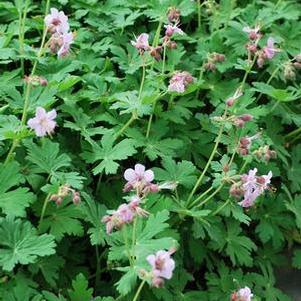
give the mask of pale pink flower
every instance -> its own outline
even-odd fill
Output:
[[[174,92],[181,93],[185,92],[186,86],[191,83],[193,82],[193,78],[189,72],[184,71],[182,72],[176,72],[172,77],[170,80],[168,88],[169,93],[170,92]]]
[[[45,17],[44,22],[45,20],[45,24],[47,27],[48,31],[52,32],[50,33],[55,33],[55,32],[63,34],[63,33],[67,33],[69,30],[68,18],[64,13],[63,11],[59,11],[55,8],[51,8],[50,11],[51,13]]]
[[[165,33],[166,35],[166,36],[170,37],[176,33],[182,35],[184,35],[184,33],[178,26],[178,24],[174,24],[174,25],[169,24],[164,26],[166,29]]]
[[[131,223],[133,221],[134,215],[129,205],[127,204],[121,204],[118,208],[116,212],[116,214],[120,219],[123,223]]]
[[[134,196],[132,197],[131,197],[129,205],[128,205],[131,211],[138,216],[143,217],[145,217],[149,215],[149,213],[145,210],[140,207],[141,201],[141,200],[138,196]]]
[[[56,110],[50,110],[52,111],[48,112],[47,113],[45,109],[41,107],[37,107],[36,110],[36,114],[34,118],[29,119],[27,123],[30,128],[35,131],[36,135],[36,136],[40,137],[51,134],[56,126],[56,122],[53,120],[55,119],[57,115]]]
[[[275,56],[276,52],[280,52],[280,49],[275,48],[274,45],[274,39],[270,37],[271,38],[268,38],[267,42],[267,46],[263,48],[263,53],[264,51],[265,58],[270,59],[271,59]]]
[[[237,300],[242,301],[251,301],[251,299],[253,296],[253,295],[249,287],[245,287],[245,288],[240,289],[238,292],[239,299]]]
[[[58,57],[62,57],[67,55],[69,53],[70,47],[70,46],[73,42],[74,38],[72,33],[65,33],[61,35],[61,46],[57,53]]]
[[[155,279],[156,278],[160,278],[171,279],[172,277],[173,271],[175,267],[175,262],[171,257],[171,256],[170,252],[164,250],[160,250],[155,254],[150,255],[146,258],[149,264],[151,265],[152,269],[152,273]]]
[[[144,33],[142,33],[137,37],[135,41],[131,41],[131,43],[136,49],[144,51],[149,49],[150,48],[148,40],[149,36],[148,34]]]
[[[151,183],[154,179],[154,174],[152,170],[145,170],[145,166],[141,164],[136,164],[133,170],[131,167],[124,172],[124,177],[127,182],[124,188],[124,191],[129,191],[133,189],[138,189],[140,192],[148,186],[152,185],[152,183]]]
[[[255,167],[252,171],[251,169],[248,174],[246,174],[242,175],[241,179],[242,183],[242,188],[244,193],[244,197],[243,200],[238,204],[244,207],[251,207],[259,196],[264,193],[264,191],[268,189],[272,177],[272,173],[271,171],[266,175],[260,176],[256,176],[257,170]]]

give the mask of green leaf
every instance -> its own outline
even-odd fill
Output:
[[[65,261],[60,257],[55,255],[53,255],[53,256],[41,258],[42,259],[37,260],[37,262],[29,266],[29,270],[34,274],[37,274],[40,270],[43,275],[46,281],[54,288],[59,277],[59,272],[60,270],[63,266]]]
[[[70,296],[70,301],[90,301],[92,297],[93,291],[93,290],[91,287],[89,290],[88,286],[88,282],[84,275],[83,274],[79,274],[72,282],[72,289],[68,290],[69,298]]]
[[[301,195],[299,195],[295,197],[294,201],[289,203],[287,201],[286,205],[287,209],[294,213],[296,219],[296,223],[297,227],[301,230]]]
[[[11,218],[2,218],[0,221],[0,235],[1,239],[0,244],[0,265],[7,271],[11,271],[17,263],[26,264],[36,262],[37,258],[50,255],[55,253],[55,247],[54,236],[47,234],[37,235],[36,231],[29,222],[25,221],[24,222],[19,219],[15,220]]]
[[[196,170],[195,166],[190,162],[185,160],[177,163],[169,157],[165,157],[162,161],[162,165],[164,169],[159,168],[155,168],[153,169],[155,173],[156,179],[157,179],[161,181],[172,181],[182,185],[188,188],[192,187],[196,180],[195,172]]]
[[[125,139],[113,146],[114,140],[111,133],[108,133],[103,136],[101,140],[101,146],[94,143],[92,149],[94,150],[91,152],[83,152],[82,157],[89,163],[93,163],[97,161],[101,161],[93,170],[93,174],[95,175],[100,173],[104,171],[107,174],[112,174],[116,173],[119,165],[116,161],[118,161],[126,159],[130,156],[137,152],[134,147],[134,140],[130,139]]]
[[[84,203],[83,201],[80,207],[80,208],[83,212],[85,216],[85,220],[89,222],[94,226],[88,230],[88,234],[90,235],[91,244],[93,245],[97,245],[104,244],[104,240],[105,234],[104,229],[104,225],[101,221],[101,219],[106,213],[106,208],[105,206],[95,202],[95,201],[91,199],[91,197],[84,193],[85,194],[82,194],[84,198]]]
[[[54,173],[64,167],[70,166],[71,158],[65,154],[59,155],[59,144],[53,142],[48,139],[45,139],[40,147],[32,142],[26,142],[25,145],[27,149],[28,156],[25,158],[37,166],[35,172],[39,173],[56,174]]]
[[[120,279],[116,284],[116,287],[119,293],[123,296],[127,295],[128,293],[132,291],[137,281],[137,276],[135,270],[131,268],[129,268],[129,269]]]
[[[16,162],[12,162],[5,165],[0,163],[0,207],[5,214],[11,216],[25,216],[25,210],[29,205],[35,201],[35,197],[32,193],[28,192],[28,188],[24,188],[20,187],[13,190],[11,188],[18,185],[23,181],[23,177],[20,172],[19,166]]]
[[[40,226],[41,231],[45,232],[48,230],[58,241],[62,239],[65,234],[78,236],[82,236],[84,232],[83,227],[80,221],[81,218],[83,218],[83,214],[79,207],[72,203],[68,205],[65,201],[60,206],[56,206],[53,202],[49,204],[45,213],[45,216]]]

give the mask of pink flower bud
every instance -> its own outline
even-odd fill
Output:
[[[57,204],[58,206],[62,204],[63,200],[61,197],[58,197],[55,202],[56,202],[56,206]]]
[[[233,106],[234,102],[234,99],[232,98],[230,98],[226,100],[226,105],[229,107]]]
[[[244,114],[239,117],[239,118],[246,122],[252,120],[253,118],[253,116],[249,114]]]
[[[206,70],[211,71],[215,71],[216,69],[216,67],[214,63],[210,62],[209,62],[205,64],[204,67]]]

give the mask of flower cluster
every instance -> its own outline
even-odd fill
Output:
[[[37,107],[36,110],[36,114],[34,118],[29,119],[27,123],[30,128],[35,131],[36,136],[41,137],[52,134],[56,125],[55,119],[57,115],[56,110],[50,110],[52,111],[48,112],[47,113],[45,109],[41,107]]]
[[[230,195],[231,195],[239,200],[243,196],[243,200],[239,203],[242,207],[247,208],[253,206],[256,200],[260,195],[264,193],[264,191],[268,189],[272,176],[271,170],[267,175],[260,176],[256,176],[257,170],[255,167],[252,171],[251,169],[248,174],[242,175],[240,181],[233,184],[230,189]]]
[[[296,74],[297,70],[301,69],[301,54],[297,54],[293,59],[289,61],[284,64],[284,75],[285,79],[288,79],[293,80],[296,78]]]
[[[271,160],[271,159],[275,159],[277,156],[277,155],[276,151],[269,149],[271,148],[267,145],[266,145],[264,146],[263,146],[254,151],[254,155],[256,156],[258,160],[266,161],[267,162]]]
[[[235,291],[231,296],[231,301],[251,301],[252,297],[254,296],[251,291],[249,287],[239,289],[236,293]]]
[[[168,88],[168,91],[171,92],[183,93],[188,85],[193,82],[193,78],[191,74],[185,71],[179,72],[178,70],[172,77],[170,80]]]
[[[245,136],[247,137],[242,137],[239,142],[238,150],[237,151],[241,156],[245,156],[249,154],[249,151],[253,140],[258,138],[259,136],[259,134],[257,134],[251,137]]]
[[[204,65],[204,69],[208,71],[215,71],[216,69],[216,63],[220,63],[224,61],[225,59],[225,55],[223,54],[217,53],[215,52],[208,55],[207,61]]]
[[[244,32],[248,33],[249,41],[246,46],[250,59],[254,54],[257,58],[257,64],[259,68],[263,67],[264,64],[266,60],[271,60],[280,49],[276,48],[275,48],[274,44],[275,42],[273,38],[269,37],[266,44],[262,49],[258,49],[258,44],[263,35],[260,32],[260,27],[257,25],[255,28],[245,27],[243,29]]]
[[[69,53],[70,47],[74,40],[73,33],[69,31],[69,27],[68,18],[63,11],[59,11],[55,8],[50,8],[50,14],[46,16],[44,21],[48,31],[51,33],[51,37],[49,41],[49,45],[50,49],[53,53],[57,53],[58,57],[62,57],[67,55]]]
[[[170,49],[175,49],[177,46],[176,42],[170,39],[176,34],[182,35],[185,33],[179,28],[180,16],[180,12],[176,7],[171,7],[168,12],[168,16],[169,24],[164,25],[165,31],[165,35],[163,38],[161,45],[149,46],[149,34],[143,33],[136,37],[134,41],[131,41],[131,43],[139,52],[142,56],[147,50],[150,55],[156,59],[157,61],[161,60],[161,53],[163,48],[166,47]]]
[[[42,86],[47,86],[48,82],[46,79],[40,76],[32,75],[28,76],[24,76],[24,80],[27,84],[31,84],[33,87]]]
[[[155,287],[162,287],[164,284],[164,279],[168,279],[168,280],[172,278],[173,271],[175,268],[175,262],[171,257],[171,256],[175,251],[176,250],[171,250],[167,251],[163,250],[159,250],[156,254],[152,254],[148,256],[146,258],[151,267],[152,268],[150,273],[152,285]]]
[[[106,225],[106,230],[109,235],[114,229],[120,230],[123,226],[123,225],[132,223],[136,217],[144,217],[148,216],[148,212],[140,207],[146,197],[149,193],[153,193],[157,192],[162,189],[175,189],[175,183],[164,183],[161,185],[156,184],[152,182],[154,179],[154,174],[152,170],[146,170],[145,166],[141,164],[136,164],[133,170],[131,167],[124,172],[124,177],[127,182],[124,187],[123,191],[126,192],[135,191],[136,194],[130,197],[128,203],[124,203],[119,206],[118,209],[110,212],[110,215],[105,215],[102,220]]]
[[[72,197],[72,200],[74,204],[74,205],[78,205],[81,201],[81,198],[79,192],[71,188],[70,185],[66,184],[62,186],[59,189],[57,194],[52,194],[50,198],[50,201],[54,201],[57,205],[61,205],[64,199],[65,198],[69,195],[73,196]]]

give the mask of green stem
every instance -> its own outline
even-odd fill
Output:
[[[281,64],[277,66],[270,76],[266,83],[267,84],[269,84],[278,72],[282,67],[282,64]],[[257,104],[257,102],[261,97],[263,94],[264,93],[260,93],[256,99],[255,103],[256,102]]]
[[[152,113],[149,118],[148,123],[146,134],[146,138],[150,137],[149,136],[152,122],[154,113],[153,113]],[[164,92],[165,93],[161,94],[156,98],[155,99],[153,102],[153,112],[154,112],[156,105],[158,100],[164,96],[167,92],[168,91]]]
[[[199,0],[197,1],[198,15],[198,29],[202,28],[201,27],[201,0]]]
[[[210,200],[223,188],[224,184],[223,182],[214,192],[203,201],[199,204],[195,207],[197,208],[198,207],[200,207],[204,205]]]
[[[100,272],[100,261],[99,250],[98,245],[95,246],[96,256],[96,267],[95,282],[95,290],[96,290],[98,282],[99,282]]]
[[[19,140],[18,139],[14,139],[11,147],[4,162],[4,165],[6,165],[11,159],[13,153],[19,142]]]
[[[21,68],[22,76],[24,76],[24,57],[23,59],[24,51],[24,41],[25,27],[27,12],[29,4],[29,0],[26,0],[23,11],[18,11],[19,13],[19,51],[21,58]]]
[[[133,264],[132,257],[131,257],[129,245],[127,232],[127,228],[125,225],[122,229],[122,230],[124,241],[125,246],[127,255],[131,266],[133,266]]]
[[[212,190],[214,189],[212,186],[209,188],[196,199],[190,204],[188,208],[191,208],[200,200]]]
[[[44,201],[44,203],[42,209],[40,218],[39,222],[39,226],[41,226],[41,224],[43,221],[47,206],[47,205],[49,201],[50,195],[51,197],[51,193],[48,193]]]
[[[201,183],[213,159],[218,147],[223,131],[224,127],[224,123],[222,123],[213,149],[211,154],[203,171],[198,179],[189,196],[187,201],[189,206],[189,204],[194,194]],[[225,118],[227,111],[227,106],[223,115]]]
[[[230,203],[230,199],[227,200],[227,201],[223,203],[223,205],[218,208],[217,209],[217,210],[212,213],[213,216],[217,214],[218,213]]]
[[[132,301],[137,301],[139,297],[141,291],[145,283],[145,280],[143,280],[140,284]]]
[[[136,237],[136,230],[137,218],[135,218],[133,222],[132,235],[132,240],[131,255],[133,261],[135,260],[133,256],[134,252],[135,254]]]
[[[300,133],[301,131],[301,127],[299,128],[298,128],[294,130],[288,134],[283,138],[287,139],[290,138]]]
[[[137,118],[137,116],[135,112],[133,112],[130,119],[127,122],[120,130],[117,134],[116,133],[115,139],[119,138],[124,132]]]
[[[243,89],[246,82],[247,78],[253,67],[257,58],[257,55],[255,55],[252,62],[251,63],[251,64],[246,71],[243,78],[241,85],[240,84],[241,89]]]

